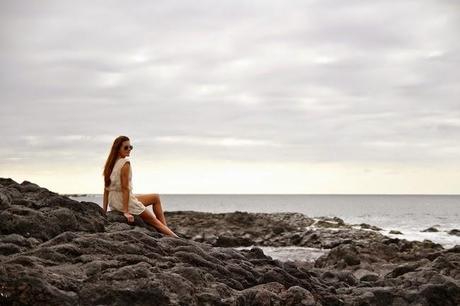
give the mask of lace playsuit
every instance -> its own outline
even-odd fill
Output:
[[[120,176],[121,172],[121,169],[125,163],[130,160],[126,157],[124,158],[119,158],[116,162],[110,176],[111,181],[110,186],[105,189],[109,191],[108,199],[108,203],[111,210],[117,210],[123,212],[123,193],[121,187],[121,180]],[[132,192],[132,172],[130,166],[129,177],[129,196],[128,209],[129,213],[134,215],[138,215],[142,213],[145,209],[144,204],[137,199]]]

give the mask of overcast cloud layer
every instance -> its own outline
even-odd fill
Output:
[[[6,168],[52,157],[53,161],[104,160],[114,138],[119,135],[129,135],[133,145],[154,160],[187,158],[277,162],[323,162],[445,164],[459,165],[460,156],[460,1],[427,0],[401,1],[233,1],[2,1],[0,9],[0,127],[2,139],[0,167]]]

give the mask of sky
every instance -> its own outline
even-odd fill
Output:
[[[127,135],[134,148],[130,156],[134,193],[189,194],[193,193],[296,194],[460,194],[460,2],[455,0],[343,1],[339,0],[269,1],[7,1],[0,1],[0,66],[0,177],[9,177],[19,182],[27,180],[59,193],[103,193],[102,171],[113,141],[118,135]]]

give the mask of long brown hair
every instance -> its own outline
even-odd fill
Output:
[[[130,139],[126,136],[118,136],[114,141],[112,146],[108,157],[105,164],[103,173],[104,179],[104,183],[105,187],[109,186],[111,182],[110,177],[111,173],[116,162],[117,161],[118,153],[123,142],[128,140]]]

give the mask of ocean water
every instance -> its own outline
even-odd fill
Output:
[[[460,195],[454,195],[244,195],[228,194],[216,195],[212,194],[200,195],[186,195],[160,194],[163,207],[165,211],[191,210],[217,213],[224,212],[244,211],[249,212],[298,212],[310,217],[316,217],[325,216],[342,218],[346,223],[355,224],[366,223],[377,226],[383,229],[382,234],[393,237],[422,241],[428,239],[449,248],[460,244],[460,237],[447,234],[450,229],[460,229]],[[275,258],[285,259],[292,258],[298,260],[303,252],[307,252],[311,255],[308,260],[318,257],[306,248],[292,247],[294,248],[263,248],[264,252]],[[93,194],[82,197],[70,197],[79,201],[89,201],[102,205],[102,194]],[[430,226],[435,226],[440,232],[420,232]],[[400,230],[404,235],[389,234],[390,230]]]

